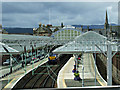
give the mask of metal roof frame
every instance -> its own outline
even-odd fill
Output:
[[[53,53],[60,54],[79,54],[80,52],[91,53],[98,53],[96,52],[103,53],[106,57],[107,55],[107,85],[110,85],[108,86],[112,85],[112,58],[117,52],[117,51],[120,51],[120,50],[119,50],[120,46],[118,43],[114,43],[108,40],[109,38],[108,39],[105,37],[93,31],[91,31],[84,33],[85,34],[79,36],[72,42],[65,44],[65,45],[58,48],[53,51]],[[112,55],[112,53],[114,50],[115,52]]]
[[[5,53],[5,55],[10,53],[13,54],[19,54],[19,51],[10,47],[9,46],[5,44],[0,42],[0,54],[4,55]],[[6,52],[6,50],[7,50],[7,51]]]
[[[97,53],[101,53],[101,49],[104,53],[105,52],[107,51],[107,44],[109,43],[113,44],[111,45],[112,51],[118,51],[118,47],[115,43],[111,42],[108,40],[107,41],[107,37],[101,35],[93,31],[88,31],[90,32],[87,32],[81,35],[76,37],[74,41],[66,44],[54,50],[53,53],[60,54],[70,54],[84,52],[88,53],[92,53],[96,52]]]

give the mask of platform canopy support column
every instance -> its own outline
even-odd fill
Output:
[[[108,46],[107,49],[108,47],[107,54],[107,81],[108,83],[107,84],[108,86],[112,85],[112,55],[111,46],[108,42]]]
[[[26,59],[27,59],[27,55],[26,46],[24,46],[24,51],[25,55],[24,53],[25,57],[25,75],[27,70],[26,69],[27,62]]]
[[[77,72],[78,70],[78,54],[74,54],[75,58],[76,70]]]
[[[96,63],[96,53],[95,51],[94,54],[95,58],[94,56],[95,61],[94,59],[94,64],[95,66],[94,65],[95,77],[95,87],[96,85],[96,66],[97,68]],[[96,52],[96,47],[95,46],[95,50]]]
[[[24,58],[24,53],[21,54],[22,60],[22,67],[24,67],[24,60],[23,56]]]
[[[13,59],[12,61],[12,55],[10,53],[10,73],[12,73],[12,63]]]

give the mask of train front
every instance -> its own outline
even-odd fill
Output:
[[[49,60],[49,64],[56,64],[57,63],[56,54],[50,53],[48,59]]]

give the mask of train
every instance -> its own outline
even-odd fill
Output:
[[[57,64],[58,58],[57,59],[58,55],[51,53],[49,53],[48,59],[48,63],[51,64]]]

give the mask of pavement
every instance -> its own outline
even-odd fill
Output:
[[[9,72],[10,70],[8,66],[0,66],[0,77],[1,77],[7,73],[5,72]]]
[[[8,66],[0,66],[0,70],[5,69],[3,68],[8,68]]]
[[[34,62],[34,66],[31,64],[27,65],[26,68],[26,73],[25,70],[23,68],[15,72],[14,72],[7,76],[1,79],[0,78],[0,82],[1,88],[0,89],[4,89],[2,90],[6,89],[10,89],[13,88],[16,83],[23,77],[25,77],[23,76],[32,70],[32,69],[38,67],[38,65],[41,65],[48,61],[48,59],[46,58],[44,59],[39,61],[35,63]]]
[[[82,60],[81,63],[79,65],[78,69],[80,76],[81,80],[79,81],[75,81],[74,78],[74,73],[72,71],[74,67],[75,63],[74,61],[75,57],[71,57],[69,60],[60,71],[58,75],[57,82],[57,87],[60,88],[75,87],[83,87],[98,86],[106,86],[107,84],[107,83],[101,76],[98,71],[97,67],[95,67],[93,55],[91,54],[85,54],[87,53],[83,54],[83,66],[82,64]],[[84,78],[83,75],[82,71],[84,65]],[[95,78],[95,70],[93,69],[96,69],[96,79]],[[82,81],[83,79],[84,83],[83,85]],[[96,84],[95,81],[95,79],[96,80]]]
[[[9,65],[7,66],[2,66],[4,67],[0,66],[2,67],[0,70],[0,77],[1,77],[8,73],[9,71],[10,73],[10,66]],[[20,63],[19,65],[15,65],[12,70],[14,71],[18,69],[16,68],[20,68],[22,65]]]

